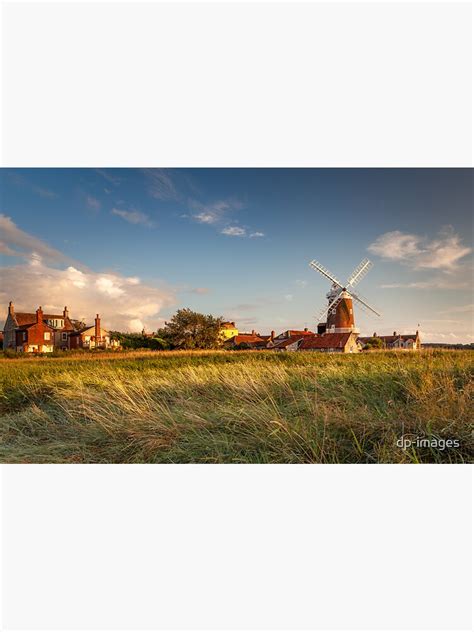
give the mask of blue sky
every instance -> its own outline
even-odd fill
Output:
[[[375,264],[358,289],[383,314],[379,319],[356,310],[356,321],[363,333],[416,330],[418,322],[426,340],[472,342],[472,170],[463,169],[3,169],[0,238],[2,251],[2,316],[10,299],[18,308],[33,309],[40,302],[49,309],[60,309],[66,302],[73,312],[89,321],[100,310],[107,327],[155,329],[179,307],[187,307],[235,320],[241,330],[280,331],[289,327],[315,326],[315,316],[324,304],[328,283],[307,265],[311,259],[319,260],[343,281],[365,256]]]

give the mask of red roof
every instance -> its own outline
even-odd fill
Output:
[[[407,341],[410,340],[417,340],[417,334],[397,334],[395,335],[386,335],[388,336],[380,335],[376,335],[375,338],[382,340],[386,344],[392,344],[399,340]],[[373,336],[369,337],[360,337],[359,340],[361,343],[366,344],[370,340],[371,340],[375,337]]]
[[[33,324],[36,322],[36,313],[28,313],[16,312],[12,315],[18,326]],[[49,314],[43,313],[43,320],[56,319],[64,319],[64,314]]]
[[[240,334],[229,339],[228,342],[231,342],[236,345],[243,343],[261,343],[265,342],[261,337],[254,335],[248,334]]]
[[[308,336],[315,335],[315,333],[311,331],[307,330],[288,330],[290,336]]]
[[[285,348],[289,346],[298,341],[303,340],[303,336],[299,335],[295,336],[292,336],[289,338],[284,339],[280,341],[276,341],[273,347],[271,348],[276,349],[281,348]]]
[[[299,348],[302,350],[319,349],[338,348],[343,349],[347,343],[352,333],[348,332],[349,333],[334,333],[319,335],[313,335],[313,336],[304,338]]]
[[[13,317],[18,327],[27,327],[32,325],[36,323],[36,313],[32,313],[14,312]],[[69,317],[64,318],[64,314],[47,314],[43,313],[43,321],[56,319],[59,320],[64,320],[64,325],[63,329],[66,330],[73,331],[74,327]]]

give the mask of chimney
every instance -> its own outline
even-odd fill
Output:
[[[397,333],[395,330],[393,333],[393,336],[396,336],[397,334]]]
[[[253,329],[251,333],[253,335],[255,335],[255,330]]]
[[[96,342],[100,340],[100,319],[99,314],[96,314],[95,323],[95,336]]]
[[[8,313],[13,316],[14,312],[14,306],[12,301],[10,301],[9,304],[8,309]]]
[[[377,333],[375,332],[373,332],[373,337],[376,338],[377,337]]]
[[[273,329],[270,334],[270,337],[272,341],[274,340],[275,336],[275,332]]]
[[[231,324],[235,329],[235,322],[231,322]]]
[[[63,318],[65,319],[69,317],[69,312],[67,306],[65,306],[63,312]]]
[[[308,331],[308,327],[305,327],[304,330],[306,333]]]
[[[39,323],[43,321],[43,313],[42,308],[40,305],[36,311],[36,322]]]

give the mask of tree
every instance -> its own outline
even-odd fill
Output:
[[[383,348],[383,340],[377,337],[371,337],[366,343],[365,348],[368,349],[379,349]]]
[[[166,322],[164,328],[157,333],[160,338],[170,343],[171,347],[178,349],[209,349],[218,348],[222,343],[220,332],[221,325],[224,320],[220,317],[217,318],[211,315],[204,315],[186,308],[178,310],[168,323]]]

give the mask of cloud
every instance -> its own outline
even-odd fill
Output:
[[[458,268],[459,260],[469,254],[473,249],[463,245],[460,238],[451,227],[447,227],[439,233],[438,238],[431,240],[425,237],[413,234],[403,233],[397,230],[385,233],[377,238],[368,248],[370,252],[379,256],[386,260],[397,261],[410,266],[414,269],[439,269],[447,271],[452,271]]]
[[[474,336],[472,334],[465,332],[441,332],[420,330],[419,333],[422,343],[454,343],[465,344],[474,340]],[[413,333],[412,331],[406,332],[403,329],[402,333]]]
[[[194,212],[191,216],[194,220],[201,223],[212,224],[218,223],[224,219],[227,213],[242,208],[242,204],[238,201],[233,199],[221,199],[208,204],[204,204],[196,200],[189,200],[189,208]]]
[[[209,288],[203,287],[196,287],[198,288],[193,288],[189,290],[189,292],[195,294],[200,295],[204,295],[209,294],[210,290]]]
[[[307,286],[308,282],[305,280],[299,280],[299,279],[295,281],[295,283],[298,287],[305,288]]]
[[[125,331],[140,331],[143,327],[154,328],[161,319],[158,315],[162,309],[175,303],[175,293],[170,289],[159,288],[143,284],[137,276],[129,277],[114,273],[95,272],[47,245],[39,239],[18,228],[10,218],[0,214],[0,230],[3,240],[3,248],[8,252],[23,257],[24,261],[17,265],[0,267],[0,276],[2,283],[0,290],[0,317],[6,317],[6,306],[11,299],[14,303],[17,311],[33,311],[39,304],[47,311],[61,311],[65,304],[69,306],[72,317],[91,323],[96,313],[100,313],[105,327]],[[20,248],[21,252],[13,251],[10,244]]]
[[[97,211],[100,210],[101,206],[101,202],[96,198],[90,195],[86,195],[86,203],[88,207],[92,209]]]
[[[218,229],[220,233],[229,236],[256,238],[264,237],[265,233],[258,231],[246,232],[250,229],[236,225],[236,220],[233,220],[230,216],[232,212],[243,208],[242,202],[234,198],[220,199],[211,203],[204,204],[194,199],[188,201],[191,214],[184,214],[180,216],[202,224],[213,225]]]
[[[220,233],[230,236],[244,236],[246,235],[246,231],[242,228],[237,226],[229,226],[222,229]]]
[[[2,237],[2,253],[8,255],[25,256],[29,256],[34,253],[52,262],[57,262],[76,263],[73,259],[65,255],[61,252],[49,246],[41,240],[29,234],[17,227],[10,217],[0,213],[0,234]],[[11,249],[13,245],[17,250]]]
[[[422,281],[402,282],[398,282],[385,284],[381,284],[380,287],[384,289],[396,289],[400,288],[409,289],[421,289],[419,290],[430,289],[455,290],[469,289],[472,285],[471,275],[469,271],[460,267],[455,278],[451,275],[437,276],[433,278]]]
[[[50,190],[41,187],[35,186],[31,186],[32,191],[36,193],[41,197],[51,199],[57,198],[58,194]]]
[[[21,253],[18,252],[9,247],[6,243],[0,241],[0,254],[11,256],[21,256]]]
[[[132,224],[138,225],[140,224],[151,228],[155,226],[154,222],[150,220],[149,216],[139,211],[134,210],[132,211],[127,211],[119,209],[113,208],[110,213],[120,217],[126,221]]]
[[[117,176],[103,169],[97,169],[94,171],[100,175],[108,182],[116,186],[117,186],[121,183],[121,179]]]
[[[454,314],[452,313],[463,314],[463,313],[472,314],[474,311],[474,304],[471,303],[466,305],[449,307],[449,309],[441,311],[440,314]]]
[[[289,302],[293,301],[293,295],[291,294],[286,294],[285,296],[284,294],[284,299]]]
[[[68,305],[72,317],[91,323],[96,313],[100,312],[105,328],[139,332],[144,327],[153,327],[157,320],[160,310],[174,303],[174,295],[171,291],[148,286],[117,274],[106,274],[89,271],[85,272],[69,266],[65,269],[53,268],[37,260],[34,266],[24,264],[2,269],[4,280],[0,294],[0,301],[2,308],[2,315],[6,317],[6,310],[3,306],[13,299],[16,311],[34,311],[38,305],[42,305],[45,311],[61,311],[64,305]]]
[[[213,223],[217,221],[217,220],[216,216],[210,213],[203,212],[193,216],[196,221],[203,223]]]
[[[171,179],[169,170],[151,168],[143,170],[148,182],[148,191],[151,196],[157,199],[166,200],[177,199],[178,195],[172,179]]]
[[[46,188],[35,185],[30,182],[22,175],[16,172],[10,172],[9,175],[10,178],[16,185],[21,186],[28,188],[39,196],[44,198],[53,199],[58,197],[57,193]]]

